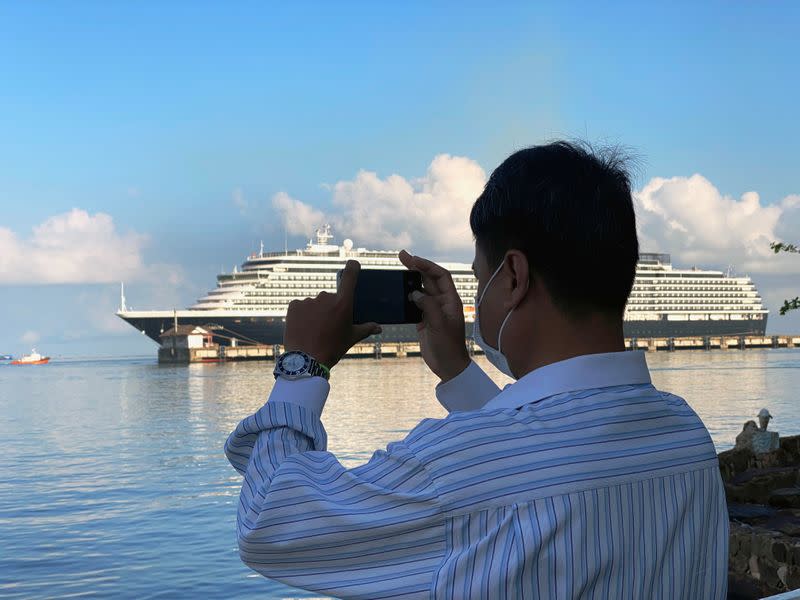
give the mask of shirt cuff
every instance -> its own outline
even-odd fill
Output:
[[[269,403],[282,402],[302,407],[316,415],[320,416],[324,407],[330,388],[329,382],[322,377],[315,376],[293,380],[289,380],[281,377],[277,378],[268,399]]]
[[[450,412],[457,412],[479,410],[491,399],[499,393],[500,389],[491,379],[473,360],[460,374],[446,382],[438,384],[436,388],[436,395],[439,402]]]

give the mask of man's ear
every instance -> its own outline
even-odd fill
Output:
[[[527,293],[531,284],[530,279],[530,271],[528,259],[523,252],[515,249],[510,249],[506,254],[504,260],[506,269],[509,269],[511,277],[511,293],[506,302],[505,309],[510,310],[520,304]]]

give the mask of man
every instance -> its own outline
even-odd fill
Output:
[[[352,344],[379,330],[377,324],[352,325],[350,312],[359,265],[348,262],[340,292],[289,304],[284,343],[288,351],[267,404],[239,424],[226,443],[228,460],[245,477],[236,519],[241,559],[254,570],[291,585],[346,598],[556,598],[726,598],[728,518],[714,447],[705,426],[683,399],[654,389],[642,352],[625,352],[622,323],[639,253],[629,179],[618,157],[562,142],[517,151],[496,169],[472,209],[470,223],[475,239],[474,269],[478,282],[474,337],[492,363],[517,381],[501,391],[469,357],[465,350],[463,308],[448,271],[402,251],[401,262],[423,274],[424,292],[414,298],[425,314],[419,330],[424,360],[441,381],[435,393],[450,414],[446,419],[423,421],[403,440],[375,453],[366,465],[347,470],[326,450],[326,437],[320,418],[329,387],[326,368],[335,365]]]

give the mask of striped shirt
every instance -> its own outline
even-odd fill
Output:
[[[537,369],[501,391],[474,362],[462,374],[437,388],[438,399],[451,413],[444,419],[425,419],[402,440],[376,452],[367,464],[347,470],[326,449],[326,434],[319,417],[329,388],[322,378],[277,382],[266,405],[239,423],[226,442],[225,452],[233,467],[244,476],[236,518],[240,558],[254,571],[290,585],[338,597],[371,599],[439,599],[616,598],[713,599],[726,597],[728,518],[715,449],[703,423],[682,398],[654,389],[641,351],[580,356]]]

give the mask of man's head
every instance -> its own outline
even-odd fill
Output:
[[[622,316],[633,283],[638,255],[638,245],[630,180],[620,152],[612,150],[596,152],[586,146],[561,141],[518,151],[505,160],[493,173],[471,211],[470,223],[476,243],[475,268],[481,294],[495,269],[500,269],[483,299],[480,309],[481,330],[486,341],[496,348],[500,325],[510,309],[515,311],[503,332],[501,348],[518,377],[525,369],[525,352],[532,350],[542,352],[544,344],[559,345],[553,336],[574,336],[574,327],[619,331],[620,344]]]

